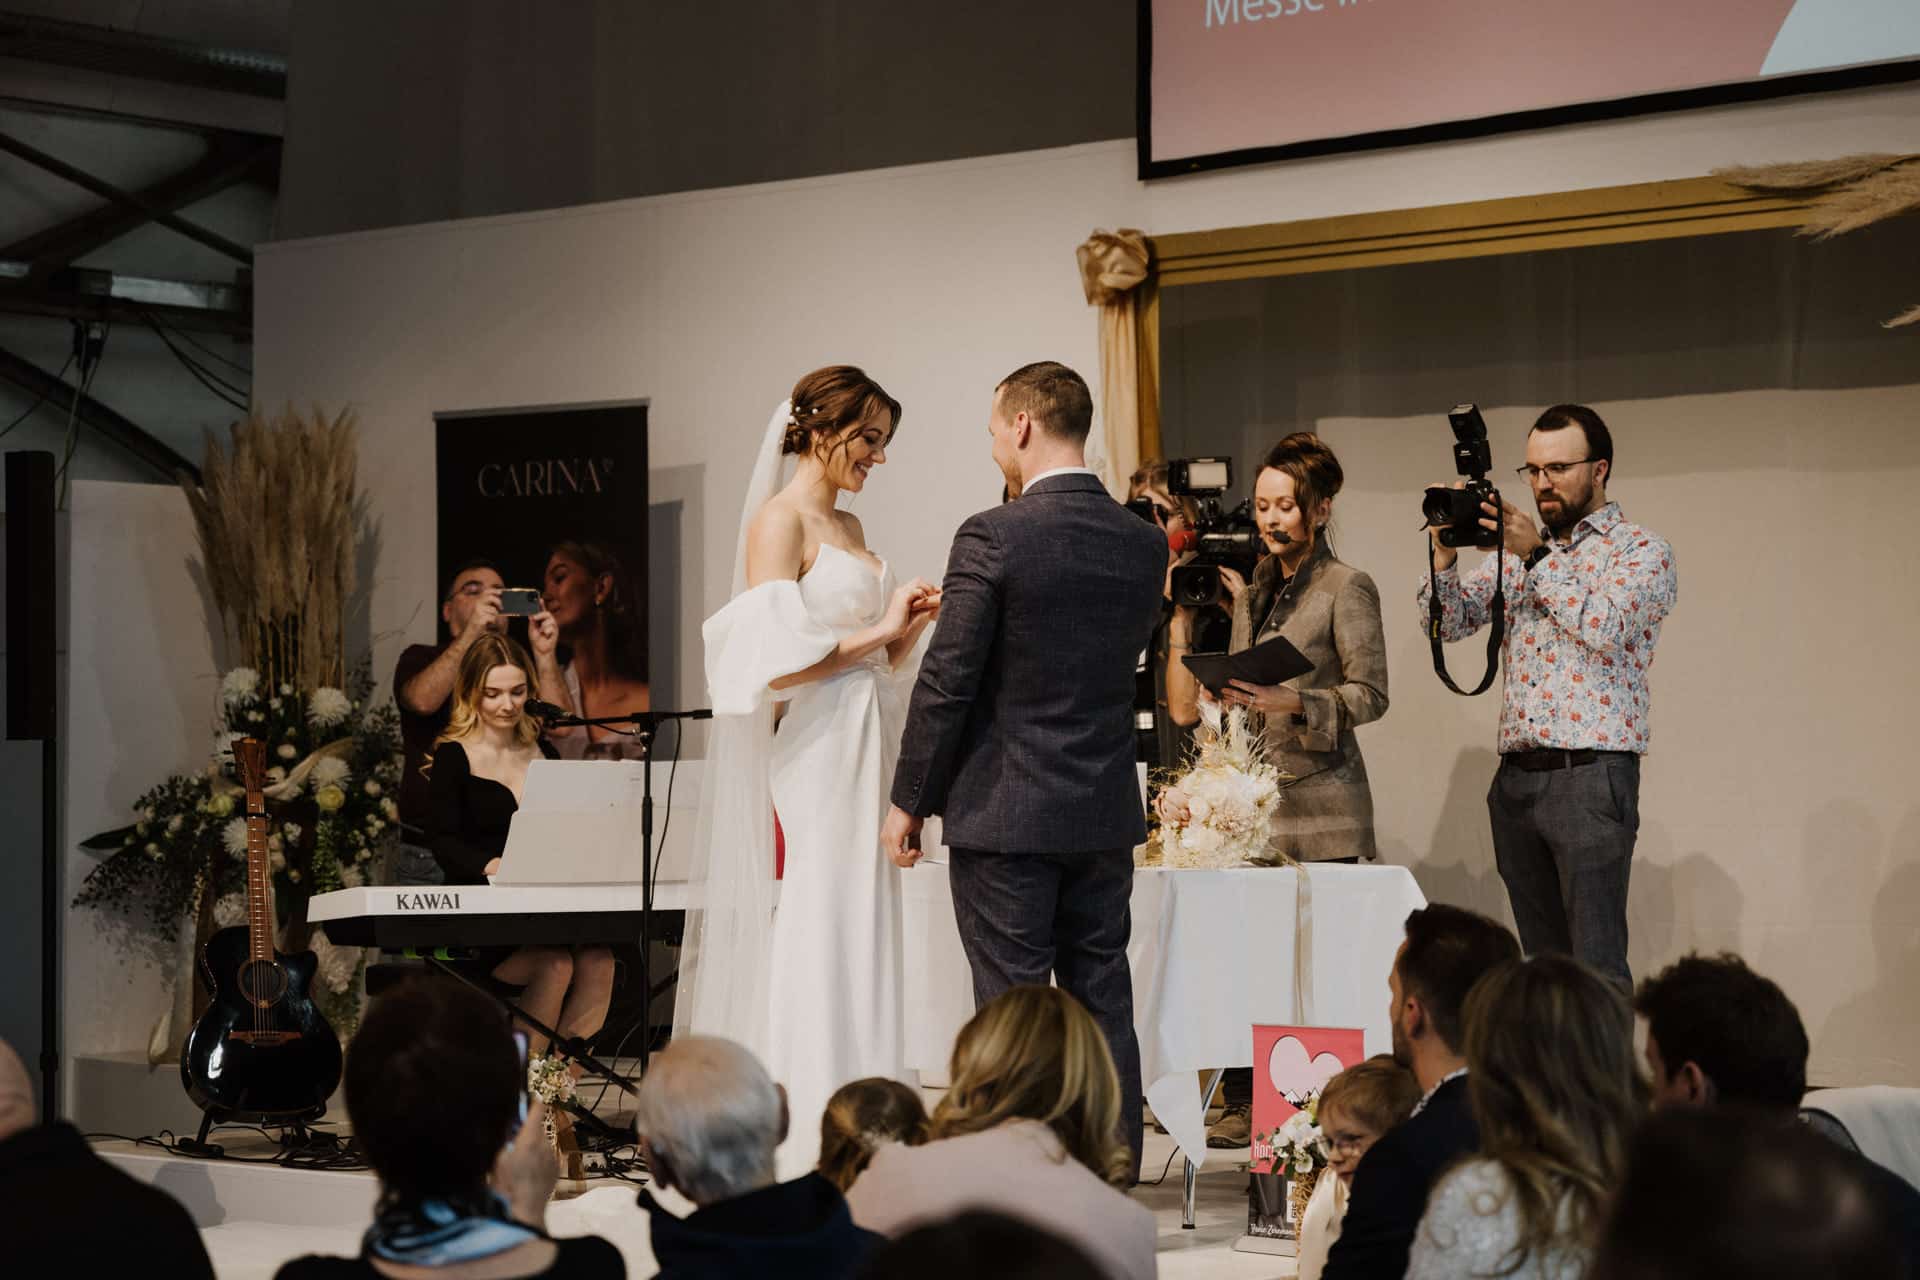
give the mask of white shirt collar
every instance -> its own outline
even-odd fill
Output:
[[[1026,481],[1023,486],[1023,493],[1041,482],[1054,476],[1076,474],[1088,475],[1097,477],[1098,473],[1094,469],[1084,466],[1065,466],[1050,469]]]
[[[1429,1090],[1418,1103],[1409,1117],[1416,1116],[1425,1110],[1433,1096],[1445,1085],[1468,1074],[1468,1068],[1463,1066],[1446,1075]]]

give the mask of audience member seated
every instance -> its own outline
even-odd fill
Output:
[[[0,1040],[0,1207],[0,1221],[5,1227],[4,1254],[7,1274],[24,1277],[80,1274],[108,1276],[156,1275],[211,1280],[214,1272],[194,1221],[183,1206],[166,1193],[135,1179],[98,1156],[74,1127],[64,1123],[37,1124],[33,1087],[23,1063],[11,1047]]]
[[[506,1017],[491,999],[459,983],[422,978],[403,983],[372,1000],[346,1055],[344,1090],[354,1138],[381,1181],[381,1194],[359,1258],[302,1257],[283,1265],[276,1280],[315,1280],[432,1275],[438,1280],[513,1280],[520,1277],[566,1277],[570,1280],[620,1280],[626,1269],[616,1246],[596,1236],[555,1240],[545,1234],[546,1205],[558,1178],[556,1162],[543,1134],[543,1108],[536,1102],[522,1124],[518,1115],[527,1076]]]
[[[1546,953],[1500,967],[1476,984],[1464,1007],[1468,1091],[1481,1155],[1456,1165],[1434,1186],[1411,1251],[1407,1280],[1465,1280],[1496,1275],[1521,1280],[1580,1280],[1590,1265],[1612,1193],[1623,1175],[1630,1136],[1646,1111],[1645,1085],[1635,1066],[1632,1012],[1624,990],[1566,954]]]
[[[1057,1235],[1008,1215],[972,1210],[950,1219],[921,1226],[878,1248],[858,1274],[859,1280],[1062,1280],[1103,1280],[1104,1272],[1085,1252]]]
[[[879,1242],[876,1236],[855,1226],[842,1193],[816,1172],[783,1184],[775,1180],[775,1150],[787,1137],[789,1118],[785,1093],[747,1049],[723,1038],[693,1036],[677,1039],[656,1057],[639,1087],[635,1118],[650,1173],[659,1186],[676,1190],[698,1208],[684,1219],[674,1217],[643,1190],[638,1201],[650,1216],[651,1244],[664,1280],[781,1277],[785,1280],[831,1280],[851,1274]]]
[[[1643,1125],[1632,1146],[1599,1251],[1587,1280],[1730,1280],[1764,1276],[1802,1280],[1903,1280],[1910,1275],[1899,1233],[1889,1221],[1865,1167],[1815,1132],[1737,1107],[1711,1109],[1664,1109]]]
[[[1353,1175],[1362,1157],[1384,1134],[1407,1119],[1420,1099],[1421,1089],[1412,1072],[1389,1055],[1380,1055],[1341,1071],[1322,1088],[1316,1119],[1329,1149],[1328,1171],[1320,1178],[1302,1216],[1297,1256],[1298,1280],[1319,1280],[1331,1246],[1340,1234]]]
[[[1410,913],[1389,979],[1393,1056],[1411,1069],[1425,1094],[1411,1116],[1372,1147],[1356,1168],[1341,1232],[1329,1252],[1323,1280],[1401,1280],[1430,1189],[1449,1164],[1478,1150],[1478,1136],[1468,1099],[1462,1013],[1468,993],[1482,976],[1521,955],[1513,933],[1484,916],[1456,907],[1435,904]]]
[[[1809,1042],[1798,1010],[1777,984],[1751,970],[1740,957],[1729,953],[1712,958],[1692,953],[1640,984],[1634,1008],[1648,1021],[1645,1054],[1652,1078],[1655,1107],[1739,1106],[1772,1116],[1777,1122],[1798,1126],[1799,1109],[1805,1094]],[[1916,1272],[1920,1276],[1920,1191],[1904,1179],[1854,1151],[1843,1151],[1843,1158],[1860,1168],[1880,1197]]]
[[[851,1187],[880,1147],[889,1144],[919,1146],[927,1140],[928,1119],[919,1091],[893,1079],[872,1076],[843,1086],[830,1098],[822,1118],[820,1152],[817,1171],[844,1193]]]
[[[926,1146],[883,1146],[847,1196],[856,1222],[891,1238],[968,1209],[995,1210],[1057,1232],[1094,1258],[1109,1280],[1147,1280],[1155,1275],[1156,1227],[1152,1212],[1120,1190],[1131,1182],[1132,1155],[1122,1136],[1119,1081],[1104,1037],[1088,1012],[1067,993],[1050,987],[1020,985],[987,1002],[960,1031],[951,1055],[949,1093],[935,1109]]]

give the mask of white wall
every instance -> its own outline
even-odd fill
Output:
[[[1026,360],[1055,357],[1094,374],[1094,323],[1080,296],[1071,250],[1093,227],[1136,226],[1158,233],[1701,175],[1718,165],[1920,149],[1920,89],[1900,87],[1259,168],[1144,185],[1135,181],[1131,141],[265,246],[258,257],[256,378],[260,402],[354,403],[364,432],[361,478],[379,525],[382,550],[369,622],[381,668],[406,641],[430,635],[433,593],[433,411],[649,398],[652,467],[686,501],[679,686],[655,701],[698,702],[698,620],[724,598],[745,472],[768,412],[802,371],[835,360],[865,364],[908,408],[889,462],[857,507],[872,539],[903,572],[937,574],[954,525],[999,495],[983,432],[988,396],[997,378]],[[1831,927],[1795,996],[1825,1010],[1858,998],[1868,1026],[1833,1074],[1920,1082],[1920,1046],[1870,1027],[1875,1016],[1906,1012],[1869,966],[1861,913],[1828,916],[1823,868],[1806,856],[1828,824],[1828,798],[1768,777],[1776,822],[1801,835],[1746,883],[1674,875],[1669,951],[1716,934],[1698,922],[1760,903],[1804,903]],[[1424,770],[1377,767],[1384,846],[1416,859],[1428,847],[1451,786]],[[1650,804],[1648,846],[1686,853],[1744,805],[1738,789],[1674,790]],[[1691,625],[1729,628],[1741,622],[1735,602],[1714,611],[1713,577],[1752,571],[1740,547],[1689,550]],[[1911,859],[1914,830],[1876,833],[1882,858]],[[1450,730],[1402,709],[1392,728],[1409,739]],[[1830,733],[1813,707],[1798,744]],[[1422,677],[1404,661],[1395,673],[1403,688]]]
[[[175,486],[79,481],[73,488],[68,572],[67,691],[62,747],[63,895],[69,903],[99,859],[77,848],[79,840],[129,821],[133,803],[145,790],[174,773],[205,767],[218,707],[218,669],[213,638],[218,625],[198,582],[198,554],[185,495]],[[190,922],[177,946],[154,941],[144,928],[127,929],[115,916],[90,909],[69,909],[62,929],[63,1087],[71,1100],[77,1059],[85,1055],[144,1052],[154,1020],[172,1010],[192,939]]]

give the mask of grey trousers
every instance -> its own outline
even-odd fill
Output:
[[[1126,951],[1131,931],[1130,899],[1134,875],[1132,850],[1053,855],[985,852],[951,849],[949,875],[958,928],[972,973],[977,1008],[1017,984],[1047,985],[1051,979],[1088,1009],[1107,1040],[1121,1085],[1123,1137],[1132,1151],[1134,1179],[1138,1181],[1144,1126],[1140,1056],[1134,1027],[1131,976]]]
[[[1584,766],[1535,772],[1502,763],[1489,790],[1488,803],[1496,860],[1526,952],[1558,951],[1570,954],[1629,989],[1632,981],[1627,958],[1627,899],[1632,855],[1637,835],[1640,756],[1631,752],[1601,752],[1595,761]]]

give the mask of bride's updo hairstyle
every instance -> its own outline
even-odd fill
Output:
[[[859,367],[840,365],[821,368],[801,377],[790,396],[792,414],[783,442],[783,455],[815,454],[825,459],[836,447],[833,442],[849,429],[885,414],[887,421],[887,439],[889,443],[902,415],[901,405]]]

